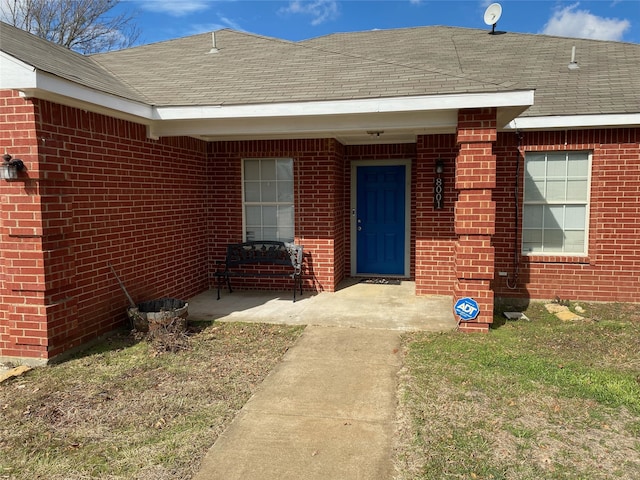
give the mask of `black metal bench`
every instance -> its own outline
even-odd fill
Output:
[[[289,277],[293,279],[293,301],[295,302],[297,288],[302,293],[302,278],[303,246],[277,241],[253,241],[227,245],[226,259],[224,263],[219,263],[215,275],[217,277],[218,301],[222,284],[225,280],[229,291],[232,294],[231,277]],[[259,269],[241,269],[247,265],[266,266],[282,266],[290,268],[277,267],[271,270]]]

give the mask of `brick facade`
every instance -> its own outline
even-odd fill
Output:
[[[460,111],[457,134],[419,135],[415,144],[342,146],[336,139],[270,140],[209,143],[186,137],[147,139],[145,126],[39,100],[25,100],[12,91],[0,93],[0,148],[24,160],[27,169],[17,181],[0,181],[0,356],[47,360],[125,324],[127,302],[110,269],[112,264],[137,302],[167,295],[186,299],[210,287],[214,264],[223,258],[226,244],[243,240],[241,166],[243,158],[293,158],[295,181],[295,241],[305,246],[304,289],[332,292],[350,272],[351,252],[350,224],[351,166],[354,161],[411,160],[410,271],[418,295],[436,294],[476,298],[482,309],[478,319],[460,325],[465,331],[487,331],[492,319],[494,297],[546,299],[556,296],[569,299],[636,301],[640,283],[640,129],[618,129],[563,132],[497,133],[494,109]],[[588,257],[521,256],[519,252],[524,155],[526,151],[583,150],[593,151]],[[435,162],[444,161],[444,208],[435,210],[433,200]],[[267,278],[261,283],[251,280],[250,288],[282,288]]]
[[[454,223],[454,209],[457,196],[455,188],[455,179],[457,147],[455,134],[441,135],[419,136],[417,140],[417,157],[415,179],[416,210],[414,217],[416,234],[415,239],[415,278],[417,295],[439,294],[451,295],[455,284],[455,272],[454,253],[456,238]],[[443,178],[444,182],[443,209],[439,210],[434,209],[434,192],[435,166],[438,159],[442,160],[444,164]]]
[[[23,159],[27,168],[18,181],[0,183],[1,207],[0,242],[3,251],[0,260],[0,356],[48,359],[122,326],[128,304],[109,266],[113,265],[134,299],[143,300],[170,295],[187,299],[207,286],[207,204],[208,184],[206,143],[190,138],[147,139],[144,126],[38,100],[25,100],[5,91],[0,99],[0,116],[3,126],[0,147]],[[15,115],[25,119],[16,130]]]
[[[344,146],[332,139],[311,140],[223,142],[210,144],[210,176],[215,182],[209,207],[210,253],[211,263],[224,259],[226,244],[243,241],[242,220],[242,190],[241,179],[242,158],[290,158],[294,159],[295,196],[294,200],[295,216],[295,242],[304,246],[304,287],[314,291],[333,291],[345,276],[345,229],[343,218],[346,200],[344,169]],[[281,287],[281,283],[270,279],[252,279],[251,283],[255,288]],[[242,286],[242,278],[235,282]]]
[[[542,299],[560,298],[575,300],[637,302],[640,291],[640,128],[577,131],[537,132],[524,132],[520,141],[514,133],[499,134],[496,150],[499,161],[495,198],[498,211],[494,241],[496,252],[496,275],[492,283],[493,290],[502,297]],[[517,256],[518,279],[515,283],[514,238],[519,252],[520,232],[515,232],[515,206],[513,195],[517,178],[521,206],[524,156],[526,151],[592,151],[588,256]],[[497,276],[500,271],[509,273],[509,287],[506,278]],[[520,207],[518,225],[522,225],[522,211]],[[516,162],[520,162],[519,174],[516,178]]]

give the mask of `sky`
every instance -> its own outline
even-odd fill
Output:
[[[444,1],[408,0],[123,0],[116,9],[136,12],[136,23],[142,32],[136,44],[147,44],[225,28],[294,41],[308,39],[333,33],[437,25],[491,30],[483,21],[484,11],[493,2],[489,0],[452,0]],[[501,0],[502,14],[495,29],[502,31],[621,41],[640,44],[640,0],[563,1],[559,0]]]

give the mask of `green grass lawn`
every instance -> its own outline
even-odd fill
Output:
[[[302,328],[272,325],[223,323],[199,327],[187,338],[181,338],[179,352],[165,352],[165,346],[138,340],[126,332],[113,337],[73,359],[57,365],[34,369],[22,377],[0,384],[0,479],[32,480],[129,479],[147,480],[186,479],[198,470],[201,459],[269,372],[302,332]]]
[[[532,321],[505,322],[497,315],[496,327],[487,335],[457,333],[412,333],[403,336],[404,367],[400,379],[396,452],[397,479],[640,479],[640,309],[639,305],[583,304],[588,319],[563,323],[536,303],[524,312]],[[201,325],[172,354],[123,332],[66,363],[38,369],[0,385],[0,479],[77,480],[90,478],[156,480],[189,478],[198,469],[201,458],[267,374],[299,336],[303,328],[253,324]]]
[[[525,313],[531,319],[504,323],[498,315],[496,326],[488,335],[472,335],[455,332],[440,334],[415,333],[404,336],[405,365],[400,384],[400,419],[397,461],[401,479],[639,479],[640,473],[640,306],[583,303],[585,320],[563,322],[547,312],[542,304],[531,304]]]

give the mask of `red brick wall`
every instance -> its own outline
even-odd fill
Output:
[[[46,304],[44,294],[40,286],[44,281],[45,272],[44,255],[42,251],[42,218],[39,205],[40,191],[19,181],[8,182],[0,179],[0,356],[19,356],[38,357],[47,344],[47,326],[41,319],[46,316]],[[35,126],[36,117],[33,106],[11,91],[0,91],[0,153],[4,154],[5,150],[15,158],[21,158],[27,166],[37,161],[37,150]]]
[[[167,295],[185,299],[207,288],[214,263],[224,257],[225,244],[242,241],[241,158],[293,157],[296,183],[296,241],[306,247],[305,289],[332,291],[350,271],[350,167],[353,160],[412,159],[411,234],[411,274],[416,280],[416,294],[470,295],[481,302],[486,315],[494,294],[510,297],[637,301],[640,283],[640,129],[619,129],[570,132],[525,132],[520,144],[514,133],[494,134],[491,111],[463,111],[458,135],[419,136],[416,144],[344,147],[334,139],[205,143],[191,138],[147,139],[144,126],[46,102],[24,100],[13,92],[0,92],[0,149],[24,160],[27,168],[18,181],[0,182],[0,356],[49,358],[124,324],[127,302],[107,264],[112,263],[137,302]],[[520,232],[515,233],[514,185],[518,181],[521,223],[523,151],[591,150],[593,154],[588,257],[520,256]],[[432,201],[436,159],[445,160],[445,209],[435,210]],[[487,321],[466,325],[467,329],[487,327]],[[282,288],[272,283],[257,284],[252,279],[252,286]],[[518,259],[518,280],[514,279],[514,258]],[[500,271],[509,273],[510,289]]]
[[[489,324],[493,322],[494,293],[490,288],[490,282],[494,273],[494,248],[492,244],[492,237],[495,233],[496,207],[492,194],[496,186],[496,159],[493,149],[496,138],[496,109],[492,108],[462,110],[458,112],[457,140],[459,147],[456,163],[455,186],[459,193],[454,210],[455,224],[455,231],[458,237],[454,252],[456,279],[453,293],[454,301],[466,297],[472,297],[479,305],[479,314],[475,319],[460,323],[460,329],[464,331],[488,331]]]
[[[638,301],[640,284],[640,129],[610,129],[566,132],[524,132],[520,148],[522,155],[518,155],[518,143],[515,133],[499,134],[496,150],[498,158],[498,183],[494,196],[498,211],[494,241],[496,252],[496,275],[492,283],[496,295],[507,297],[551,299],[558,295],[561,299],[604,301]],[[515,208],[513,196],[516,162],[520,162],[519,190],[520,220],[522,213],[522,183],[524,159],[523,154],[527,151],[554,151],[559,150],[587,150],[593,152],[592,162],[588,257],[564,256],[520,256],[520,233],[517,238],[519,274],[515,289],[508,288],[505,278],[497,276],[500,271],[508,272],[510,285],[514,287],[514,222]]]
[[[415,186],[416,203],[415,224],[416,233],[415,250],[415,270],[416,292],[419,295],[438,294],[443,295],[452,295],[455,279],[454,251],[456,238],[454,227],[454,206],[457,199],[457,192],[455,188],[455,159],[458,151],[455,134],[443,135],[419,136],[417,142],[417,158]],[[444,198],[443,209],[439,210],[434,209],[434,194],[435,166],[438,159],[444,161]]]
[[[210,145],[210,175],[214,182],[220,182],[220,188],[214,188],[209,212],[210,250],[212,262],[224,260],[226,244],[239,242],[243,240],[242,223],[242,191],[241,179],[242,158],[293,158],[295,185],[295,242],[304,246],[305,260],[303,276],[305,288],[316,291],[333,291],[345,274],[344,254],[345,232],[343,222],[345,196],[343,170],[343,146],[331,138],[312,140],[217,142]],[[282,288],[282,282],[275,283],[271,279],[251,280],[250,285],[255,288]],[[239,278],[237,283],[243,284]]]
[[[1,193],[11,197],[2,203],[1,239],[3,248],[1,266],[4,279],[0,317],[2,340],[0,355],[49,358],[112,330],[125,322],[128,303],[108,265],[112,263],[136,302],[167,296],[185,299],[207,288],[207,180],[206,143],[194,139],[184,138],[148,140],[143,126],[43,101],[26,101],[5,93],[0,113],[17,109],[35,112],[36,123],[16,130],[8,116],[3,117],[2,145],[23,158],[28,168],[20,181],[1,184]]]
[[[333,279],[332,288],[334,292],[342,280],[350,274],[349,258],[348,254],[349,230],[346,226],[344,220],[344,213],[348,208],[350,201],[348,186],[348,178],[343,174],[346,168],[345,151],[344,146],[337,141],[333,141],[333,147],[335,150],[332,173],[334,184],[334,200],[332,210],[333,216],[332,221],[333,229],[335,233],[335,245],[334,256]]]
[[[458,190],[454,188],[455,171],[453,163],[458,151],[455,135],[419,136],[415,158],[410,155],[412,145],[405,145],[403,150],[394,151],[393,146],[346,146],[345,187],[349,189],[350,161],[356,159],[414,158],[412,189],[412,273],[415,277],[417,294],[452,294],[457,274],[474,277],[490,275],[491,279],[484,279],[483,288],[491,286],[498,296],[540,299],[547,299],[555,297],[590,300],[636,301],[640,287],[640,131],[636,128],[567,132],[525,132],[520,151],[571,150],[593,150],[589,247],[589,257],[526,257],[520,255],[520,232],[518,236],[519,281],[515,290],[508,289],[506,279],[497,272],[507,272],[510,285],[514,282],[514,185],[517,177],[520,209],[519,228],[522,224],[523,158],[519,153],[518,140],[515,133],[487,134],[487,140],[497,140],[492,151],[487,152],[468,147],[464,154],[487,157],[487,161],[474,166],[465,161],[466,174],[463,170],[458,180],[459,186],[494,186],[490,197],[478,200],[467,192],[464,198],[480,209],[485,202],[486,217],[475,218],[473,227],[485,227],[490,235],[495,267],[491,273],[491,252],[486,249],[468,248],[470,244],[465,236],[456,250],[457,235],[454,226],[454,203],[458,198]],[[436,158],[445,159],[445,204],[443,210],[433,210],[433,181]],[[456,251],[463,265],[467,250],[484,258],[482,266],[476,258],[473,269],[462,274],[454,261]],[[345,213],[345,228],[348,236],[349,209]],[[465,289],[469,286],[462,281],[458,288]],[[459,224],[460,235],[468,231]],[[521,168],[516,173],[516,164],[519,160]],[[460,211],[460,220],[464,220],[464,212]],[[494,176],[492,162],[496,164]]]

